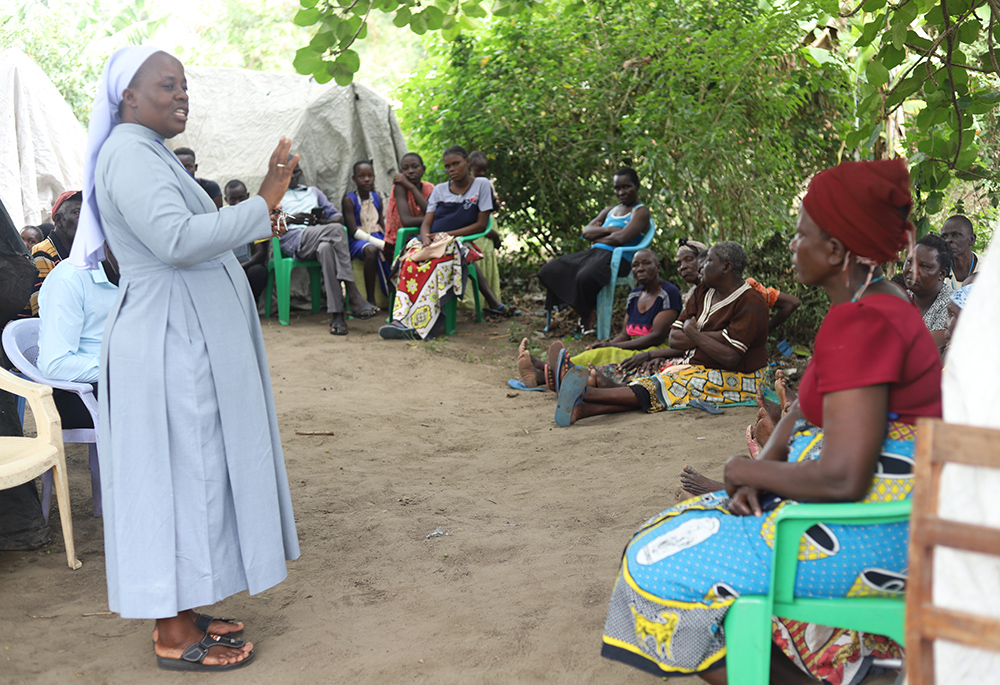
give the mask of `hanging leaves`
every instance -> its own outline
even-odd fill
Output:
[[[857,82],[857,126],[844,137],[847,152],[864,157],[887,157],[902,153],[909,157],[918,197],[918,208],[931,215],[943,209],[943,191],[955,176],[964,180],[997,181],[999,171],[986,171],[977,137],[985,116],[992,114],[1000,98],[1000,84],[995,43],[1000,33],[995,11],[1000,5],[993,0],[904,0],[896,5],[879,0],[865,0],[858,8],[841,16],[849,16],[854,40],[840,47],[845,53],[853,50],[872,55],[863,68],[864,80]]]

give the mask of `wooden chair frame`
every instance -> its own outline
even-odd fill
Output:
[[[1000,651],[1000,620],[933,605],[933,571],[935,547],[942,546],[954,549],[1000,557],[1000,529],[939,518],[939,492],[943,467],[947,463],[1000,470],[1000,430],[945,423],[935,419],[922,419],[918,424],[917,453],[909,552],[909,574],[906,609],[907,678],[910,685],[932,685],[935,681],[933,641],[940,639],[991,651]]]

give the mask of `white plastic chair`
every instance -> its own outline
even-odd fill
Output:
[[[75,555],[70,502],[63,442],[60,437],[61,423],[52,395],[52,388],[19,378],[6,370],[0,368],[0,389],[27,399],[35,419],[37,436],[33,438],[2,436],[0,440],[0,489],[7,489],[30,481],[44,473],[54,473],[58,501],[68,565],[73,571],[82,565]]]
[[[97,400],[90,384],[53,380],[45,377],[37,367],[39,318],[13,320],[4,329],[2,335],[3,348],[10,362],[27,378],[37,383],[77,394],[90,414],[94,428],[68,429],[62,431],[62,442],[67,443],[87,443],[89,450],[89,463],[91,472],[93,511],[95,516],[102,516],[102,503],[100,483],[98,421],[98,411]],[[42,476],[42,511],[47,522],[50,508],[53,479],[50,471]]]

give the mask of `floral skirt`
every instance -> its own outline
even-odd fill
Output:
[[[411,257],[424,250],[419,237],[412,238],[404,249],[395,267],[398,277],[393,305],[392,319],[406,327],[411,328],[423,339],[430,335],[439,319],[445,304],[453,297],[463,297],[467,274],[467,261],[474,261],[480,254],[444,232],[433,235],[432,246],[440,256],[416,262]]]

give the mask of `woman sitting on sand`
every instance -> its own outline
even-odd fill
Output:
[[[675,262],[678,273],[685,282],[690,286],[682,297],[682,301],[685,305],[700,282],[700,269],[699,256],[707,252],[708,247],[703,243],[689,238],[681,238],[675,255]]]
[[[638,245],[649,228],[651,218],[648,209],[638,201],[639,179],[634,169],[625,167],[619,170],[613,176],[614,192],[620,204],[605,209],[583,229],[582,237],[593,243],[591,249],[558,257],[545,264],[538,272],[538,277],[547,290],[545,309],[551,312],[556,305],[569,304],[580,317],[579,329],[584,333],[593,327],[598,292],[613,279],[627,274],[629,266],[627,257],[621,261],[618,274],[611,274],[612,252],[616,247]]]
[[[671,367],[653,376],[638,378],[625,387],[598,377],[595,371],[578,367],[553,369],[555,377],[560,380],[556,419],[558,425],[567,426],[585,417],[637,409],[650,413],[685,405],[708,409],[714,404],[742,402],[755,397],[766,367],[767,307],[760,295],[743,280],[742,274],[747,265],[746,253],[738,243],[720,242],[710,248],[702,272],[703,281],[696,289],[681,315],[673,324],[669,339],[671,349],[691,351],[690,363]],[[596,381],[597,387],[588,387],[588,380]]]
[[[912,203],[905,160],[846,163],[815,176],[803,201],[796,234],[791,246],[798,281],[823,288],[832,303],[815,341],[815,353],[799,385],[799,399],[775,429],[757,461],[740,455],[729,460],[725,469],[725,490],[683,502],[648,521],[627,546],[605,626],[603,654],[660,675],[696,674],[709,683],[726,683],[724,622],[727,611],[738,596],[768,593],[772,549],[768,534],[777,511],[798,502],[892,501],[910,496],[916,419],[941,415],[940,362],[934,342],[918,314],[898,287],[884,280],[877,263],[893,260],[915,229],[906,219]],[[816,598],[900,594],[907,565],[908,523],[861,526],[819,525],[804,534],[805,558],[799,562],[795,595]],[[805,637],[780,619],[775,625],[775,642],[796,655],[795,665],[776,651],[772,661],[772,683],[810,683],[798,650]],[[844,675],[832,682],[854,683],[864,675],[869,640],[862,640],[835,662]]]
[[[652,250],[644,249],[635,253],[632,264],[632,273],[638,286],[630,292],[626,302],[626,314],[621,334],[610,340],[595,342],[587,347],[585,351],[572,357],[570,361],[575,365],[600,367],[610,375],[617,375],[617,365],[622,361],[641,352],[666,346],[671,327],[681,310],[680,291],[676,286],[660,278],[658,257]],[[525,386],[534,387],[545,384],[545,364],[531,355],[526,349],[527,338],[521,344],[517,360],[519,374]]]

